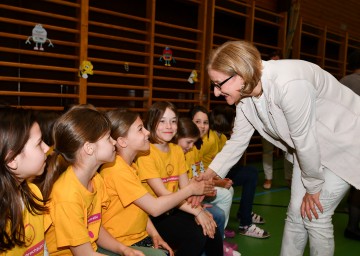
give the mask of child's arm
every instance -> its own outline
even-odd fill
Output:
[[[216,228],[216,224],[211,215],[207,214],[208,212],[203,210],[202,207],[193,208],[190,204],[187,204],[184,200],[181,205],[177,208],[188,213],[194,215],[198,223],[202,226],[204,234],[204,235],[208,235],[209,237],[213,238],[215,233]],[[152,179],[148,179],[147,182],[157,196],[161,196],[168,195],[172,193],[168,190],[167,190],[162,181],[160,178],[154,178]]]
[[[99,232],[99,237],[97,241],[97,244],[101,247],[107,250],[120,254],[124,256],[145,256],[142,251],[135,250],[131,248],[126,246],[119,242],[114,238],[108,232],[102,225]],[[89,255],[87,254],[80,254],[83,255]]]
[[[155,181],[155,179],[152,179],[154,184],[157,184],[158,181],[160,185],[154,185],[155,189],[153,188],[154,192],[158,195],[162,195],[157,198],[154,197],[148,193],[138,199],[134,201],[135,205],[136,205],[152,216],[156,217],[173,208],[176,207],[184,201],[184,200],[192,195],[200,195],[206,193],[210,193],[215,191],[213,185],[206,182],[199,183],[195,180],[191,182],[184,188],[173,193],[169,192],[164,186],[162,180]],[[154,190],[160,190],[157,192]]]

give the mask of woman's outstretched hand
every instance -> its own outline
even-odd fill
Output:
[[[207,168],[205,172],[199,174],[199,176],[195,178],[199,181],[204,180],[209,180],[213,178],[217,175],[214,171],[209,168]]]

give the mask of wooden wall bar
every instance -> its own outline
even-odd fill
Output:
[[[90,103],[105,109],[120,106],[134,109],[141,112],[146,110],[153,102],[168,100],[174,102],[183,113],[193,105],[205,105],[211,109],[214,104],[224,104],[224,100],[214,98],[204,67],[209,50],[229,40],[245,39],[254,43],[266,59],[270,50],[285,51],[288,17],[288,12],[277,12],[278,6],[275,1],[203,0],[183,0],[101,1],[97,0],[37,1],[5,0],[0,5],[0,54],[0,88],[2,99],[13,105],[49,109],[62,109],[70,104],[83,103]],[[349,72],[346,67],[348,51],[359,48],[360,37],[330,25],[314,24],[314,18],[309,22],[300,16],[290,57],[308,60],[316,63],[339,78]],[[35,24],[41,24],[46,31],[48,39],[43,45],[43,50],[34,50],[35,43],[31,37]],[[94,74],[85,79],[79,76],[79,67],[83,60],[90,60],[94,67]],[[168,46],[172,52],[172,58],[166,66],[163,51]],[[189,84],[188,79],[192,71],[196,71],[199,81]]]
[[[206,58],[210,50],[229,40],[245,39],[254,43],[266,60],[271,49],[285,52],[289,15],[287,1],[219,0],[144,0],[129,1],[109,0],[42,0],[34,1],[12,0],[3,0],[0,4],[0,90],[1,100],[11,105],[37,109],[62,110],[71,104],[90,103],[102,109],[125,107],[144,113],[153,102],[167,100],[173,102],[182,114],[195,105],[203,105],[211,109],[218,104],[226,104],[223,99],[214,97],[209,80],[205,73]],[[348,73],[347,66],[347,56],[349,52],[360,48],[360,33],[355,32],[351,21],[341,24],[334,22],[324,23],[325,11],[321,10],[317,20],[312,13],[318,1],[303,0],[308,6],[302,5],[299,19],[291,46],[291,58],[298,58],[314,62],[339,78]],[[40,23],[47,33],[42,49],[34,50],[33,28]],[[79,76],[79,66],[86,59],[93,64],[94,73],[86,78]],[[198,80],[192,84],[188,81],[190,74],[196,71]],[[163,55],[167,46],[172,52],[172,56]],[[349,6],[355,9],[356,0],[351,0]],[[343,13],[333,17],[343,18]],[[254,153],[258,154],[260,150],[256,149]],[[254,142],[254,147],[260,143]]]
[[[76,75],[78,70],[78,54],[75,53],[80,46],[80,42],[75,39],[79,37],[78,20],[76,17],[76,12],[80,5],[76,3],[67,3],[63,4],[62,1],[51,3],[39,1],[2,1],[0,5],[0,39],[0,61],[1,99],[13,105],[26,106],[35,108],[58,109],[62,109],[65,104],[70,101],[78,101],[79,95],[77,89],[79,85]],[[35,43],[30,36],[32,36],[32,30],[36,24],[43,24],[48,33],[48,39],[43,45],[44,51],[34,50]],[[24,43],[29,39],[28,44]],[[49,45],[50,41],[54,46]],[[50,14],[48,10],[52,10]]]

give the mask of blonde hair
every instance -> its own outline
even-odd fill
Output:
[[[244,81],[244,88],[240,91],[245,94],[250,94],[258,83],[261,77],[262,64],[260,52],[251,43],[244,41],[228,41],[211,52],[208,61],[207,68],[208,72],[210,69],[230,75],[238,74]]]

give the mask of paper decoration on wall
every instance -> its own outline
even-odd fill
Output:
[[[159,58],[159,61],[162,62],[162,58],[164,60],[165,64],[165,66],[171,66],[171,62],[172,60],[174,64],[176,62],[174,58],[172,56],[172,51],[169,47],[165,47],[163,51],[163,55]]]
[[[192,70],[192,71],[188,79],[188,82],[191,84],[193,84],[198,81],[197,75],[197,71],[196,70]]]
[[[79,77],[81,77],[87,79],[88,77],[88,75],[93,75],[93,66],[90,61],[84,60],[81,64],[79,70]]]
[[[49,41],[49,45],[48,46],[54,47],[50,39],[47,38],[47,32],[43,27],[41,24],[36,24],[32,31],[32,36],[29,36],[25,43],[26,44],[31,44],[30,39],[32,39],[35,43],[35,45],[34,50],[38,50],[42,51],[44,50],[43,45],[47,41]]]
[[[127,62],[124,63],[124,68],[127,73],[129,70],[129,63]]]

